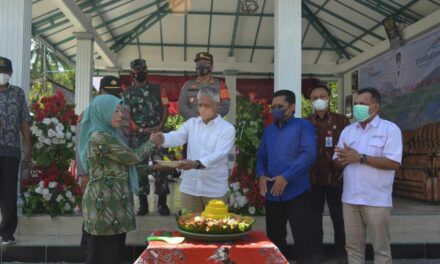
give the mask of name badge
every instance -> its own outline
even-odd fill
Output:
[[[325,146],[328,147],[333,147],[333,140],[332,136],[328,136],[326,137],[325,138]]]

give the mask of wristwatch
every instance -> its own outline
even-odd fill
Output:
[[[197,169],[202,169],[206,167],[198,160],[196,160],[197,165],[196,168]]]
[[[365,154],[361,154],[360,162],[361,164],[365,164],[367,161],[367,155]]]

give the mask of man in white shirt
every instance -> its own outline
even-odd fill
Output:
[[[402,139],[400,129],[392,122],[382,119],[378,116],[381,100],[381,94],[374,88],[364,88],[357,93],[354,104],[353,113],[357,122],[350,125],[343,130],[336,148],[334,157],[336,164],[344,167],[343,188],[342,198],[344,223],[346,238],[346,248],[350,264],[365,263],[366,228],[368,227],[374,251],[374,264],[392,263],[390,244],[389,221],[392,204],[392,188],[395,172],[400,166],[402,155]]]
[[[203,211],[209,200],[216,199],[221,199],[227,202],[228,184],[228,173],[227,160],[228,154],[233,146],[235,138],[235,127],[223,119],[218,113],[220,98],[219,90],[209,86],[202,86],[197,95],[199,116],[188,119],[181,128],[176,131],[163,134],[164,138],[163,147],[171,147],[180,146],[186,143],[188,144],[187,153],[187,160],[183,161],[179,168],[183,169],[182,180],[180,187],[181,195],[182,208],[192,211],[197,212]]]

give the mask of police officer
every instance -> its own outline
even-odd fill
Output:
[[[131,143],[131,147],[136,147],[147,141],[150,133],[162,131],[168,115],[169,102],[164,90],[161,90],[160,86],[147,81],[147,66],[144,59],[136,59],[131,62],[131,75],[134,83],[128,87],[123,94],[123,99],[125,104],[129,105],[131,115],[133,132],[133,139]],[[148,213],[148,203],[147,196],[150,192],[150,187],[148,177],[149,173],[153,175],[155,179],[155,192],[158,196],[158,211],[160,215],[169,215],[170,211],[166,203],[167,197],[169,193],[168,179],[166,174],[160,171],[152,171],[150,166],[148,166],[149,158],[136,167],[138,168],[140,191],[139,189],[140,208],[137,215],[144,215]],[[161,154],[158,152],[151,158],[159,160]]]
[[[196,65],[197,78],[189,80],[184,84],[179,96],[179,111],[186,121],[190,118],[199,116],[197,104],[197,94],[201,85],[205,85],[207,84],[214,87],[219,90],[220,98],[218,113],[223,117],[228,113],[230,104],[229,92],[223,80],[213,78],[211,74],[213,67],[213,56],[207,52],[200,52],[196,54],[194,61]]]

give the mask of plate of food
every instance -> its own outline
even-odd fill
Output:
[[[181,165],[181,161],[162,160],[154,160],[157,164],[164,167],[177,168]]]
[[[177,218],[178,231],[184,236],[190,239],[201,241],[218,242],[231,241],[241,239],[251,230],[255,220],[252,217],[235,215],[235,214],[228,213],[227,207],[223,201],[219,200],[211,200],[202,213],[187,213]]]

